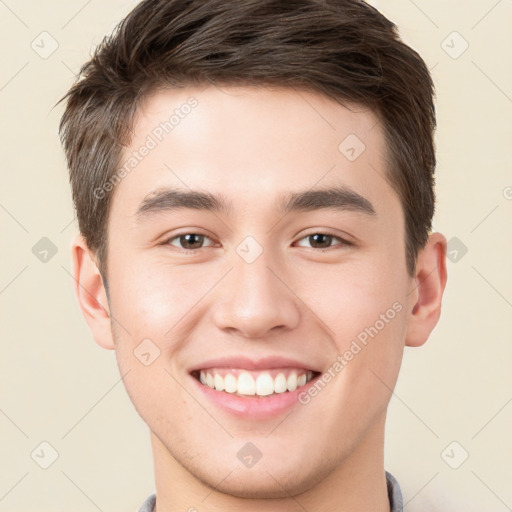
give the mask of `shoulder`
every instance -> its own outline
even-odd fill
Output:
[[[390,473],[386,471],[386,477],[388,493],[391,508],[391,512],[403,512],[403,499],[400,487],[398,482]]]
[[[149,496],[144,502],[138,512],[153,512],[156,500],[156,494],[154,493]]]

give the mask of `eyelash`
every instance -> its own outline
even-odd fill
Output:
[[[339,246],[353,246],[354,244],[345,239],[340,237],[334,233],[328,230],[323,230],[321,231],[313,232],[302,237],[299,241],[303,240],[318,234],[325,235],[331,237],[340,241],[340,243],[330,247],[326,248],[310,248],[319,252],[324,252],[330,250],[334,247]],[[169,238],[163,241],[161,245],[167,246],[171,246],[171,241],[178,239],[187,235],[195,235],[202,236],[211,240],[209,236],[199,232],[194,232],[186,232],[180,233]],[[184,253],[191,253],[195,252],[207,247],[202,247],[195,249],[188,249],[180,248],[172,246],[176,251]]]

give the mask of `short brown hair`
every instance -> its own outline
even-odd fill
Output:
[[[143,0],[123,19],[110,36],[105,37],[88,62],[83,65],[73,86],[59,102],[68,99],[58,130],[66,155],[79,228],[89,247],[95,254],[103,279],[107,277],[107,226],[112,190],[99,199],[94,192],[113,177],[120,163],[123,147],[129,146],[134,115],[143,98],[160,88],[170,88],[204,84],[296,87],[324,94],[334,99],[369,107],[378,117],[383,127],[388,151],[386,177],[399,196],[405,216],[407,269],[414,274],[417,253],[427,242],[434,211],[434,171],[436,162],[433,136],[435,128],[434,88],[428,68],[417,53],[401,41],[395,25],[375,9],[361,0]]]

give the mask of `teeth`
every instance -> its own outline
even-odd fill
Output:
[[[237,380],[235,376],[231,374],[227,374],[224,379],[225,392],[226,391],[230,393],[236,393],[237,389]]]
[[[242,371],[238,375],[228,372],[223,376],[215,370],[206,371],[202,369],[199,374],[199,379],[202,384],[218,391],[223,391],[240,395],[253,396],[258,396],[262,397],[292,391],[304,385],[313,378],[314,373],[310,371],[303,373],[297,371],[293,371],[286,377],[285,373],[280,372],[273,378],[269,371],[264,371],[257,374],[256,379],[252,374],[247,371]]]
[[[220,375],[216,374],[215,373],[214,380],[215,389],[219,391],[223,391],[225,386],[224,381],[224,380]]]
[[[282,393],[286,391],[287,391],[287,381],[285,376],[283,373],[279,373],[276,377],[274,381],[274,392],[277,393]]]
[[[274,379],[267,373],[262,373],[257,377],[256,384],[256,394],[262,396],[266,396],[274,393]]]
[[[294,391],[297,387],[297,374],[295,373],[291,373],[293,374],[290,374],[287,380],[287,387],[288,391]]]
[[[255,382],[252,376],[249,373],[245,372],[239,375],[238,379],[238,383],[237,390],[239,394],[250,395],[254,395],[256,390]]]

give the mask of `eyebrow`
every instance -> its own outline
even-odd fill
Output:
[[[377,213],[369,200],[352,190],[344,186],[336,187],[289,193],[279,199],[277,203],[277,211],[284,214],[291,212],[310,211],[326,209],[345,211],[353,211],[373,216]],[[233,209],[232,203],[222,196],[200,191],[165,188],[160,188],[147,195],[138,208],[135,215],[136,219],[140,220],[159,213],[166,213],[179,210],[190,209],[215,212],[228,215],[232,213]]]

